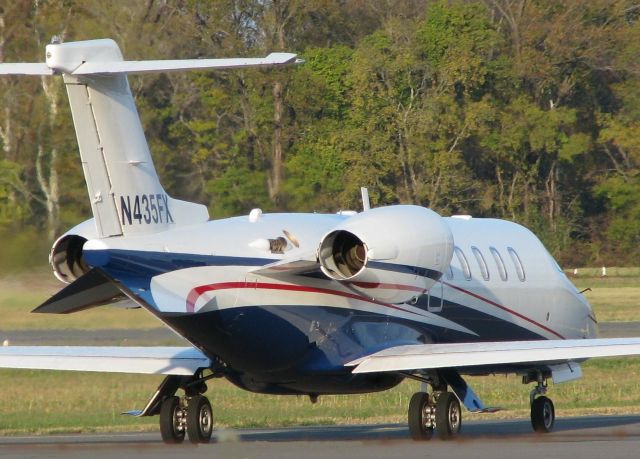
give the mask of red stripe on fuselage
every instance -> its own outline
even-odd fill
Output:
[[[186,306],[187,312],[195,313],[195,305],[200,296],[209,291],[221,290],[237,288],[240,289],[259,289],[293,291],[340,296],[387,307],[397,310],[425,317],[424,315],[400,307],[392,304],[376,301],[356,294],[334,290],[300,285],[281,284],[260,282],[251,283],[241,282],[228,282],[224,283],[210,284],[196,287],[188,293]],[[493,306],[505,311],[557,336],[561,339],[565,339],[564,336],[524,315],[479,295],[449,283],[443,282],[447,286],[473,297]],[[364,283],[355,283],[353,284],[365,288],[391,288],[392,284]],[[413,290],[417,288],[408,286],[401,286],[406,290]]]
[[[539,323],[528,317],[513,310],[481,296],[449,283],[443,282],[447,286],[466,294],[507,312],[524,320],[553,334],[561,339],[566,339],[566,338],[553,330]]]
[[[426,317],[425,315],[399,307],[393,304],[381,302],[351,293],[328,289],[298,285],[282,284],[259,282],[227,282],[225,283],[210,284],[197,287],[191,290],[187,297],[187,301],[186,306],[187,312],[194,312],[196,303],[200,296],[207,292],[212,291],[236,288],[241,289],[255,289],[278,290],[312,293],[331,295],[344,297],[383,306],[404,312],[421,316]]]

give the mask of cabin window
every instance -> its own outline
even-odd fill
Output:
[[[485,281],[488,281],[490,277],[487,265],[485,260],[480,250],[477,247],[473,246],[471,248],[474,255],[477,261],[482,276]]]
[[[472,277],[471,274],[470,268],[466,258],[463,252],[458,246],[454,247],[454,251],[458,260],[466,280],[471,280]]]
[[[512,260],[516,270],[517,275],[520,281],[524,282],[526,278],[525,277],[525,273],[522,262],[521,262],[520,258],[515,250],[511,247],[507,247],[507,250]]]
[[[498,250],[494,247],[490,247],[490,251],[493,257],[497,267],[500,276],[503,281],[508,281],[508,276],[504,262]]]

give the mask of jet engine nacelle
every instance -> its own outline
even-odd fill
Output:
[[[323,273],[331,279],[348,283],[355,289],[369,297],[379,300],[394,303],[406,302],[424,293],[436,283],[450,264],[453,251],[453,236],[444,219],[434,211],[418,206],[401,205],[378,208],[366,211],[347,219],[323,237],[318,250],[318,257]]]
[[[89,271],[90,267],[85,262],[83,258],[83,246],[86,241],[97,237],[93,218],[80,224],[58,238],[53,245],[49,257],[49,262],[53,269],[56,278],[65,283],[70,283]]]

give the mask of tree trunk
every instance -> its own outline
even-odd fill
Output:
[[[58,151],[56,147],[51,148],[48,167],[48,176],[46,179],[43,164],[45,157],[43,139],[39,137],[36,165],[37,180],[41,190],[45,197],[45,207],[47,210],[47,228],[49,240],[54,240],[59,230],[60,200],[59,177],[57,172],[58,160]],[[41,81],[43,90],[49,105],[48,132],[52,132],[55,128],[55,122],[59,111],[56,82],[42,76]]]
[[[273,87],[274,111],[273,119],[274,125],[273,148],[272,155],[271,174],[269,182],[269,195],[273,202],[277,204],[283,173],[283,128],[282,121],[284,108],[283,91],[283,82],[276,80]]]
[[[273,116],[274,126],[271,168],[268,184],[269,196],[277,206],[283,175],[284,151],[284,131],[283,127],[284,109],[284,99],[285,85],[282,74],[278,73],[273,84],[273,104],[274,112]],[[273,0],[271,7],[273,15],[273,45],[280,51],[285,51],[286,45],[286,28],[289,22],[297,10],[298,6],[297,2],[285,0]]]
[[[556,217],[558,214],[557,184],[557,163],[554,162],[548,175],[545,185],[547,197],[547,216],[551,230],[556,230]]]

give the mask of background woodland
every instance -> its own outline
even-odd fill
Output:
[[[0,0],[0,62],[42,62],[45,45],[56,35],[66,41],[110,37],[118,42],[127,60],[265,55],[272,51],[297,52],[306,62],[300,66],[272,71],[253,70],[182,73],[129,77],[161,180],[171,196],[206,203],[215,219],[247,212],[255,206],[267,211],[334,212],[341,209],[361,209],[359,187],[368,186],[373,206],[412,202],[443,213],[514,219],[537,233],[561,263],[573,266],[592,264],[638,265],[640,245],[640,3],[627,0],[485,0],[465,1],[391,0],[225,0],[51,1]],[[52,240],[72,225],[91,216],[68,105],[61,79],[2,77],[0,89],[0,268],[45,261]]]

